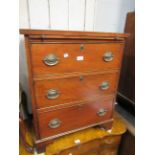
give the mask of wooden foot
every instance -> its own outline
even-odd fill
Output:
[[[37,142],[36,140],[35,144],[37,153],[44,153],[46,151],[46,147],[47,145],[52,143],[53,141],[54,140],[49,140],[47,141],[41,142]]]
[[[100,127],[104,128],[106,130],[111,130],[112,128],[113,121],[111,121],[100,125]]]
[[[40,153],[44,153],[46,150],[46,145],[42,144],[37,144],[36,146],[36,150],[38,154]]]

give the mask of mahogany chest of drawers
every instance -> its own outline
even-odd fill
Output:
[[[25,44],[29,74],[29,79],[32,102],[33,120],[36,137],[35,142],[38,150],[42,150],[46,144],[51,142],[54,138],[93,126],[100,125],[107,129],[111,129],[113,118],[113,112],[115,100],[121,65],[125,39],[129,35],[125,34],[111,33],[87,32],[40,30],[31,30],[21,29],[20,33],[25,35]]]

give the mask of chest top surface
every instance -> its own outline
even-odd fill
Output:
[[[47,30],[42,30],[26,29],[20,29],[20,34],[22,34],[27,35],[33,38],[63,38],[80,39],[110,39],[108,40],[113,39],[117,40],[125,38],[129,36],[129,34],[121,33],[114,33],[98,32],[81,31],[63,31]]]

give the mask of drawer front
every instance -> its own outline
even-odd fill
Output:
[[[51,74],[67,73],[76,72],[81,72],[98,71],[112,69],[119,69],[121,64],[121,60],[123,51],[123,44],[119,43],[107,43],[105,44],[32,44],[31,47],[31,56],[32,60],[33,72],[34,75]]]
[[[102,122],[110,119],[112,116],[113,98],[109,98],[105,100],[102,99],[104,98],[100,98],[100,99],[87,103],[66,108],[47,112],[38,113],[40,135],[41,137],[42,138],[55,135],[58,134],[76,129],[83,127],[89,126],[94,124]]]
[[[40,80],[35,82],[35,91],[37,108],[41,108],[45,107],[52,106],[79,101],[90,99],[96,97],[102,96],[115,93],[118,79],[118,73],[108,73],[110,74],[105,74],[87,75],[83,75],[74,77],[62,78],[47,80]]]

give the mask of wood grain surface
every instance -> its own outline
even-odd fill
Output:
[[[100,71],[112,69],[119,69],[121,64],[121,60],[123,52],[123,44],[117,43],[118,44],[113,43],[101,44],[84,44],[80,43],[82,44],[32,44],[31,47],[31,59],[33,71],[33,75],[54,74],[63,73],[84,72],[96,71]],[[44,58],[50,54],[54,54],[58,59],[59,63],[53,66],[49,66],[44,63]],[[108,62],[104,60],[104,54],[108,52],[112,52],[113,54],[113,60],[109,62]],[[84,46],[84,50],[80,50],[80,45]]]
[[[105,122],[104,121],[112,118],[112,114],[113,100],[114,99],[110,98],[105,100],[101,99],[100,99],[83,104],[77,105],[67,108],[65,108],[48,112],[40,113],[38,113],[39,125],[40,132],[41,138],[42,138],[58,134],[71,130],[86,126],[97,123]],[[54,119],[59,119],[61,122],[60,126],[56,128],[50,128],[48,125],[49,121],[53,120]],[[103,108],[107,110],[106,114],[102,116],[98,116],[97,112],[101,109],[102,108]]]
[[[54,139],[64,135],[95,126],[99,125],[106,129],[111,129],[112,126],[114,105],[122,59],[123,51],[126,37],[128,37],[128,34],[110,33],[88,32],[68,31],[31,30],[24,29],[19,32],[25,35],[25,45],[27,56],[29,75],[29,82],[32,101],[33,121],[36,137],[35,141],[37,149],[40,152],[44,151],[46,145]],[[48,66],[43,59],[50,54],[54,54],[58,58],[58,63],[53,66]],[[59,96],[56,98],[51,100],[47,99],[47,94],[50,89],[59,90]],[[60,122],[60,126],[53,128],[49,127],[49,122],[53,121],[53,119],[58,119]],[[105,61],[104,56],[108,52],[112,53],[113,57],[112,61]],[[102,90],[99,88],[103,82],[108,82],[108,89]],[[108,111],[103,116],[99,116],[98,112],[104,109]]]
[[[46,80],[39,80],[35,81],[34,87],[35,89],[35,93],[37,108],[42,108],[47,107],[64,104],[72,102],[75,102],[90,99],[96,97],[100,97],[100,96],[104,97],[109,94],[115,94],[117,85],[118,77],[118,73],[116,72],[114,73],[90,75],[92,74],[87,75],[83,75],[74,77],[62,78]],[[48,99],[47,95],[49,90],[52,90],[50,89],[56,90],[59,94],[58,98],[52,99]],[[109,84],[109,88],[105,90],[101,90],[101,86],[103,82],[108,82]]]

